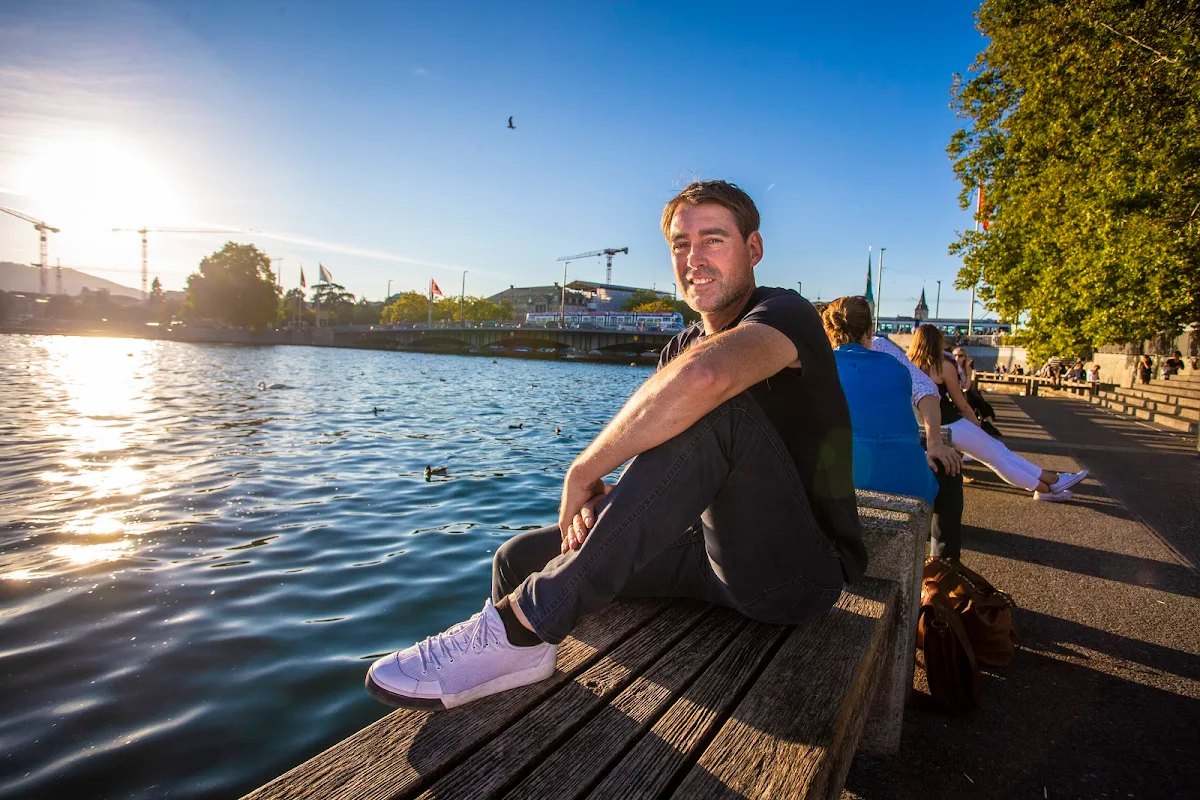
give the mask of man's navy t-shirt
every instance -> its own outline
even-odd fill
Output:
[[[787,336],[796,347],[801,369],[787,368],[747,390],[760,405],[785,444],[797,468],[817,524],[839,550],[846,580],[851,583],[864,573],[868,559],[862,539],[853,482],[851,421],[848,406],[839,379],[833,353],[815,308],[794,290],[760,287],[755,290],[737,319],[726,328],[749,323],[766,324]],[[674,337],[660,352],[660,369],[706,335],[700,321]]]

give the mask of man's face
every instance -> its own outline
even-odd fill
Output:
[[[733,213],[723,206],[712,202],[693,206],[682,205],[671,222],[668,239],[672,254],[675,274],[684,300],[693,309],[703,314],[719,314],[725,311],[738,310],[755,287],[753,268],[762,258],[762,238],[756,230],[744,241],[739,231]]]

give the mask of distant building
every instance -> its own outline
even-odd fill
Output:
[[[513,308],[513,320],[523,320],[528,313],[559,311],[563,301],[563,291],[561,286],[556,283],[551,286],[519,287],[510,286],[510,288],[487,298],[490,302]],[[565,311],[569,313],[590,310],[586,295],[580,292],[571,290],[569,285],[565,298]]]
[[[874,314],[875,301],[872,282],[872,273],[871,256],[869,251],[864,295],[872,315]]]
[[[923,287],[919,301],[914,311],[913,318],[918,325],[929,318],[929,311],[926,300],[925,291]]]
[[[586,297],[589,310],[600,311],[617,311],[634,292],[649,292],[667,300],[673,297],[672,293],[651,289],[578,280],[568,284],[568,289],[572,289],[582,292]]]
[[[565,309],[567,313],[585,311],[617,311],[634,292],[650,292],[669,300],[673,293],[641,288],[578,280],[567,284]],[[559,311],[562,295],[562,287],[556,283],[551,286],[527,287],[513,287],[487,298],[490,302],[509,306],[513,309],[514,319],[521,320],[528,313]]]

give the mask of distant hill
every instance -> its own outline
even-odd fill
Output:
[[[91,291],[107,289],[111,295],[141,299],[140,290],[124,286],[111,281],[64,267],[62,271],[63,289],[66,294],[76,297],[85,288]],[[39,268],[11,262],[0,262],[0,290],[37,293],[39,289]],[[54,293],[56,289],[55,267],[47,267],[47,289],[49,293]]]

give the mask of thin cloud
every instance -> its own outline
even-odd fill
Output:
[[[767,187],[768,188],[764,191],[769,192],[775,187],[776,183],[773,182]]]
[[[263,237],[286,243],[331,253],[369,258],[388,262],[431,267],[458,272],[467,269],[473,273],[497,275],[495,271],[474,267],[467,267],[424,260],[373,249],[286,233],[267,231],[255,231],[250,235]]]

